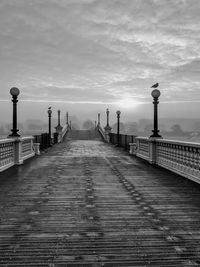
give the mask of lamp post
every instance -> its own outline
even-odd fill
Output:
[[[154,89],[151,93],[152,98],[153,96],[154,112],[154,129],[152,130],[153,134],[149,137],[158,138],[163,138],[161,137],[163,136],[159,135],[158,124],[158,103],[159,103],[158,99],[161,93],[160,92],[158,89]]]
[[[49,141],[49,146],[51,146],[51,118],[52,112],[51,107],[49,107],[47,113],[48,111],[49,125],[49,138],[48,143]]]
[[[95,130],[97,126],[96,120],[95,121]]]
[[[60,110],[56,111],[58,112],[58,126],[60,126],[60,115],[61,111]]]
[[[57,142],[61,142],[62,140],[62,130],[63,128],[60,123],[60,117],[61,111],[60,110],[56,111],[58,112],[58,125],[55,127],[58,138]]]
[[[69,120],[68,111],[66,114],[66,123],[68,127],[69,124]]]
[[[99,128],[100,124],[100,113],[98,113],[98,123],[97,125]]]
[[[120,116],[121,112],[119,110],[115,113],[117,114],[117,145],[120,146]]]
[[[110,142],[110,137],[111,129],[112,129],[109,125],[109,110],[107,107],[106,111],[107,119],[107,124],[104,128],[105,132],[105,136],[108,143]]]
[[[14,87],[13,86],[10,90],[10,94],[12,95],[13,109],[13,128],[11,129],[12,133],[8,136],[11,137],[20,137],[20,135],[18,133],[19,130],[17,128],[17,102],[18,102],[17,98],[20,93],[20,90],[18,88]]]
[[[106,111],[107,119],[107,123],[106,127],[109,127],[109,109],[107,107]]]

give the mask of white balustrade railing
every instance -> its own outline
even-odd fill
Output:
[[[200,144],[169,140],[156,140],[156,164],[170,170],[183,176],[199,183],[200,183]]]
[[[191,143],[187,142],[170,140],[160,139],[153,139],[137,137],[136,139],[136,143],[130,143],[130,153],[133,154],[150,162],[150,163],[158,165],[196,182],[200,183],[200,144],[196,143]]]
[[[4,139],[0,140],[0,171],[2,171],[14,165],[14,139]]]
[[[12,138],[4,139],[0,140],[0,172],[1,172],[11,167],[11,166],[16,165],[22,164],[24,160],[29,158],[35,155],[33,144],[33,137],[23,137],[21,138]]]
[[[24,160],[31,157],[35,155],[35,153],[33,143],[33,139],[35,138],[31,137],[23,137],[22,140],[22,147],[21,156],[23,160]]]
[[[136,154],[139,158],[140,157],[146,160],[149,160],[150,156],[150,150],[149,143],[149,139],[144,137],[137,137],[136,140],[136,144],[135,149],[138,149],[136,150]]]

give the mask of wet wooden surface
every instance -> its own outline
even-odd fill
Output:
[[[0,174],[0,266],[103,266],[175,266],[200,266],[200,186],[184,178],[160,168],[154,167],[140,160],[130,156],[121,149],[113,147],[99,141],[85,141],[69,141],[55,146],[47,152],[36,158],[30,160],[20,167],[14,167]]]

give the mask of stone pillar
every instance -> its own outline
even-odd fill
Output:
[[[40,155],[40,143],[35,143],[33,144],[34,148],[34,151],[36,155]]]
[[[135,143],[129,143],[130,148],[129,153],[131,155],[136,155],[137,148],[137,144]]]
[[[21,138],[15,138],[14,145],[14,163],[15,165],[19,165],[23,164],[22,153],[22,143]]]
[[[111,129],[113,129],[109,126],[105,126],[107,127],[104,127],[105,133],[105,138],[108,143],[110,142],[110,137]]]
[[[157,156],[156,153],[157,155],[156,144],[156,138],[154,139],[155,138],[150,138],[149,141],[149,157],[150,155],[149,163],[152,164],[156,164],[156,160]]]

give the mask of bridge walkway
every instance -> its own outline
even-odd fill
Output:
[[[68,134],[66,135],[65,139],[68,140],[102,140],[102,138],[97,130],[70,130]]]
[[[24,165],[12,168],[0,174],[0,266],[65,266],[69,267],[78,266],[98,267],[103,266],[111,267],[124,266],[158,266],[163,267],[200,266],[200,186],[184,178],[160,168],[154,167],[138,159],[133,158],[119,148],[115,148],[100,141],[73,140],[56,145],[48,151],[40,156],[27,161]]]

